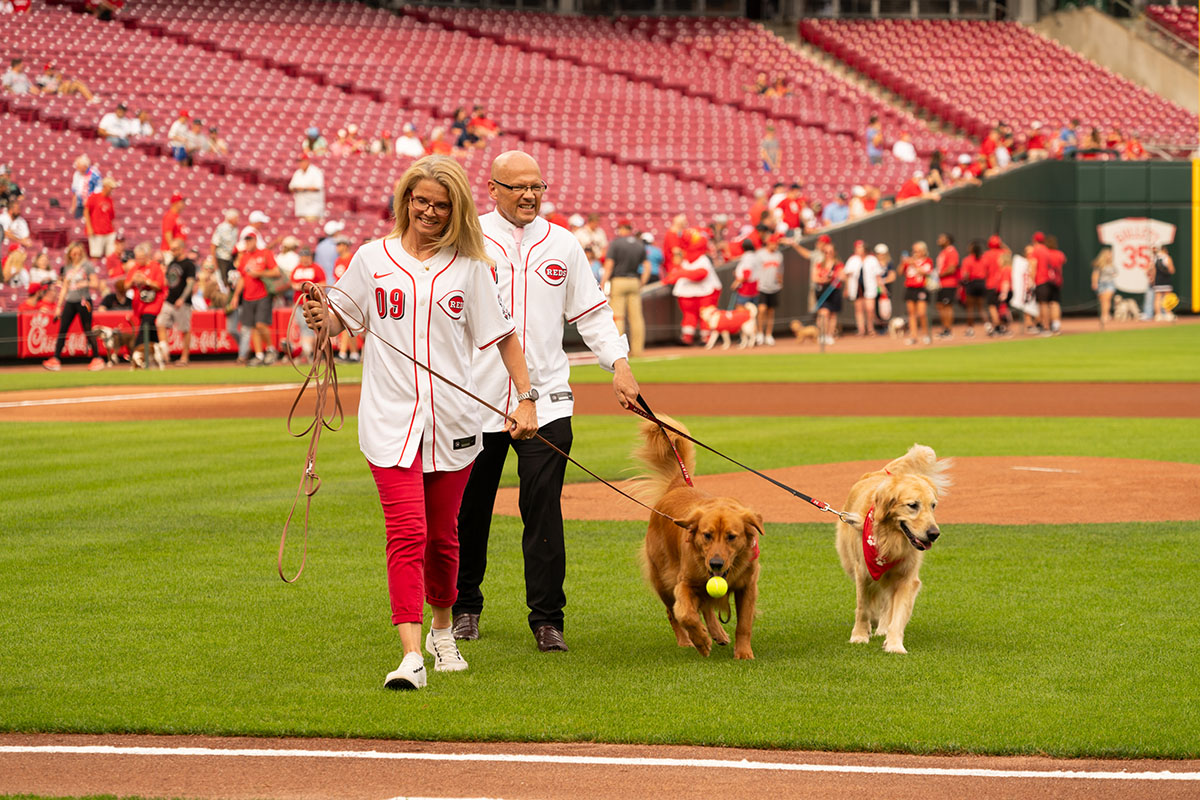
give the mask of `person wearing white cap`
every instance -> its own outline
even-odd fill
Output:
[[[325,182],[322,170],[311,162],[308,153],[302,152],[298,160],[298,165],[291,178],[288,187],[293,196],[295,216],[307,222],[315,222],[325,216]]]
[[[240,218],[239,212],[233,208],[226,208],[223,213],[223,221],[216,226],[211,238],[212,252],[218,268],[217,275],[220,283],[227,281],[232,285],[234,277],[229,273],[236,272],[234,265],[239,239],[239,231],[237,225]]]
[[[315,263],[321,266],[327,276],[331,276],[339,255],[336,244],[336,235],[346,228],[343,222],[336,220],[331,220],[326,222],[323,228],[324,237],[319,240],[314,250],[313,258]]]
[[[267,249],[267,242],[263,235],[259,226],[270,223],[270,218],[262,210],[254,210],[249,213],[248,220],[249,224],[243,227],[239,234],[237,248],[239,252],[243,249],[243,242],[248,234],[253,234],[257,240],[257,249]]]
[[[408,158],[420,158],[425,155],[425,147],[415,133],[415,128],[412,123],[407,123],[403,126],[401,136],[396,139],[393,146],[396,155]]]

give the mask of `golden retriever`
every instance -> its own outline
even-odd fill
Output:
[[[850,643],[867,643],[872,634],[886,637],[882,648],[889,653],[905,653],[904,635],[921,582],[918,575],[925,554],[941,534],[934,515],[938,500],[951,483],[946,473],[952,463],[949,459],[939,460],[931,447],[914,444],[906,455],[890,462],[884,469],[866,474],[853,485],[844,508],[853,518],[848,522],[838,521],[836,546],[843,567],[856,585],[856,610]]]
[[[679,647],[693,646],[702,656],[709,656],[713,643],[724,646],[731,640],[717,619],[717,613],[730,614],[729,593],[733,596],[737,614],[734,655],[738,659],[752,659],[751,634],[758,592],[759,560],[758,537],[763,531],[762,517],[733,498],[714,496],[685,484],[665,432],[651,421],[642,421],[641,432],[642,442],[633,454],[647,470],[636,479],[639,498],[672,519],[652,512],[642,552],[645,578],[663,601]],[[689,472],[694,474],[695,456],[693,443],[670,433]],[[706,585],[713,575],[726,578],[729,594],[715,600],[707,594]],[[663,420],[681,431],[687,430],[678,422],[662,416]]]
[[[819,332],[816,326],[812,325],[802,325],[799,320],[793,320],[790,324],[790,328],[798,341],[802,343],[809,341],[817,342]]]

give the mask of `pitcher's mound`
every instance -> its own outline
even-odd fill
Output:
[[[938,505],[937,518],[942,523],[1038,524],[1200,520],[1200,465],[1142,460],[1043,456],[957,458],[950,472],[954,484]],[[761,513],[767,522],[834,522],[834,518],[749,472],[696,477],[697,487],[714,494],[733,496]],[[854,482],[865,473],[883,467],[885,460],[812,465],[768,470],[764,474],[839,509]],[[646,520],[649,512],[597,482],[565,485],[562,497],[564,516],[569,519]],[[518,516],[517,488],[504,488],[498,493],[495,510],[499,514]],[[624,480],[615,484],[626,488]]]

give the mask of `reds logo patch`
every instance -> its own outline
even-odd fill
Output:
[[[443,297],[438,303],[439,307],[451,318],[457,320],[461,319],[465,306],[465,298],[462,290],[453,290]]]
[[[550,260],[542,263],[536,268],[535,273],[550,285],[555,286],[561,285],[565,280],[568,274],[567,268],[563,262],[556,260]]]

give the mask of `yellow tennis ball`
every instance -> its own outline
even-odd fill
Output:
[[[723,577],[717,576],[713,576],[708,581],[706,585],[706,590],[709,595],[714,598],[721,598],[727,593],[728,589],[727,581]]]

